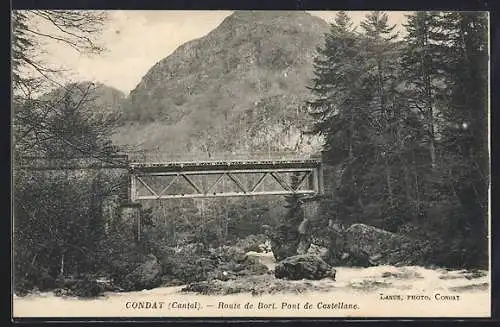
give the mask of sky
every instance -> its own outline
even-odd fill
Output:
[[[44,60],[51,65],[67,70],[66,78],[78,81],[97,81],[118,89],[127,94],[139,83],[141,79],[153,65],[170,54],[178,47],[188,41],[204,36],[219,25],[232,11],[133,11],[116,10],[109,12],[109,19],[101,34],[96,39],[106,47],[105,53],[91,56],[79,53],[67,46],[54,42],[46,45]],[[409,12],[388,12],[389,23],[400,26]],[[334,18],[336,11],[308,11],[330,23]],[[354,23],[358,24],[368,12],[362,11],[349,12]]]

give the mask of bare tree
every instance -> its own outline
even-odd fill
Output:
[[[40,88],[45,83],[60,86],[57,76],[61,69],[50,67],[40,56],[49,42],[57,42],[72,48],[76,51],[90,54],[101,53],[104,49],[96,40],[105,25],[107,18],[107,13],[102,11],[70,10],[17,10],[12,12],[12,78],[14,95],[24,97],[31,97],[36,89]]]
[[[42,56],[51,42],[56,42],[82,53],[95,54],[105,50],[98,44],[97,39],[107,20],[107,13],[100,11],[70,10],[24,10],[12,12],[12,80],[13,102],[13,146],[16,155],[49,154],[48,148],[63,145],[67,148],[72,148],[71,153],[79,152],[83,155],[96,156],[97,148],[81,142],[63,126],[57,126],[57,117],[69,112],[71,105],[74,118],[83,119],[82,124],[88,127],[94,126],[92,131],[98,139],[116,122],[116,117],[102,114],[92,113],[89,107],[92,101],[92,85],[78,85],[72,84],[62,92],[47,93],[51,88],[59,87],[59,91],[66,84],[61,77],[62,69],[51,67]],[[68,127],[76,123],[66,121]],[[88,141],[89,137],[83,138]]]

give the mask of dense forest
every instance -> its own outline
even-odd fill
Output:
[[[410,15],[400,37],[383,12],[371,12],[359,26],[354,26],[346,12],[339,12],[314,60],[314,77],[309,84],[310,100],[290,110],[294,113],[306,108],[314,124],[314,133],[325,137],[324,154],[336,173],[324,182],[335,187],[334,192],[321,199],[319,211],[314,213],[311,234],[317,233],[333,222],[345,226],[361,223],[412,238],[418,264],[454,267],[485,267],[488,262],[488,190],[489,184],[488,125],[488,47],[486,14],[474,12],[418,12]],[[90,85],[66,90],[48,98],[38,97],[39,90],[52,80],[52,71],[35,57],[39,36],[30,29],[30,14],[59,26],[71,47],[98,50],[91,40],[105,18],[97,14],[71,11],[43,11],[28,13],[13,13],[13,73],[14,237],[14,285],[18,292],[59,287],[58,280],[68,275],[111,276],[124,289],[140,289],[147,286],[130,284],[139,265],[153,255],[161,262],[164,274],[171,274],[182,282],[206,277],[201,258],[189,257],[191,274],[186,274],[186,250],[173,250],[199,243],[205,252],[216,247],[241,245],[243,239],[255,236],[262,243],[263,227],[278,230],[297,229],[303,222],[303,203],[300,198],[270,199],[183,200],[175,203],[143,204],[140,214],[144,227],[139,241],[130,223],[120,219],[120,207],[127,181],[123,171],[32,172],[21,165],[31,157],[60,158],[89,157],[108,163],[122,150],[111,142],[111,137],[120,124],[120,113],[99,110],[91,97]],[[23,73],[26,66],[39,73],[38,78],[26,77]],[[297,236],[288,239],[295,243]]]
[[[323,202],[324,212],[347,224],[358,221],[378,226],[390,231],[418,235],[428,249],[425,260],[438,264],[456,266],[487,264],[489,162],[488,157],[488,61],[487,14],[474,12],[419,12],[409,16],[404,37],[398,37],[394,26],[389,26],[386,13],[374,12],[368,15],[358,28],[354,28],[347,14],[342,12],[337,16],[314,64],[316,76],[310,88],[314,97],[308,104],[310,112],[316,119],[316,131],[325,136],[325,153],[330,156],[330,161],[341,168],[341,178],[334,198]]]

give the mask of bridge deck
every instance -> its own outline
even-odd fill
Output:
[[[292,169],[315,168],[319,166],[322,160],[317,159],[309,159],[291,160],[288,159],[284,160],[235,160],[213,161],[206,161],[152,162],[146,163],[134,162],[129,164],[132,171],[145,172],[171,172],[194,171],[232,170],[238,170],[287,169]]]

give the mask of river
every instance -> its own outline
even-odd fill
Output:
[[[254,283],[253,289],[259,288],[265,291],[259,295],[253,295],[249,292],[220,295],[202,295],[181,292],[183,286],[158,288],[136,292],[108,293],[96,299],[81,299],[70,297],[59,297],[50,292],[33,294],[13,299],[13,317],[225,317],[233,316],[244,317],[421,317],[488,317],[490,313],[490,274],[486,271],[470,272],[463,270],[430,269],[416,266],[408,267],[377,266],[366,268],[338,267],[336,280],[326,279],[315,281],[290,281],[278,280],[271,275],[244,277],[234,281],[220,282],[230,293],[250,283]]]

